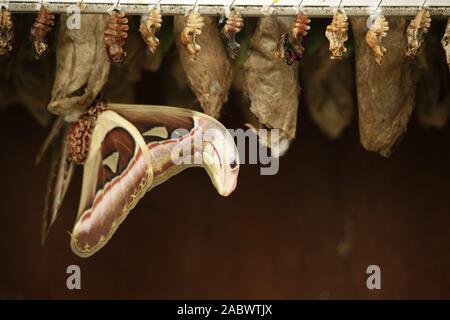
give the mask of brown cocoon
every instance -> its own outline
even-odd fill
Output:
[[[360,139],[362,144],[367,150],[377,152],[385,157],[389,156],[395,143],[406,131],[408,122],[412,112],[415,96],[415,82],[412,74],[411,61],[405,58],[404,54],[407,49],[407,41],[405,35],[406,22],[404,18],[388,18],[390,29],[384,43],[387,50],[382,65],[377,65],[370,53],[365,40],[367,30],[366,17],[351,18],[355,41],[356,80],[359,115]]]
[[[104,42],[104,33],[109,15],[87,14],[83,14],[81,18],[81,29],[77,29],[69,30],[66,25],[67,15],[62,16],[58,41],[56,74],[52,94],[52,98],[48,106],[48,110],[54,114],[63,115],[73,115],[75,118],[89,107],[102,89],[108,79],[110,67],[106,53]]]
[[[227,103],[232,76],[230,63],[228,59],[220,37],[220,33],[215,19],[208,17],[204,17],[204,26],[201,34],[195,40],[202,47],[198,55],[196,61],[192,60],[181,43],[180,36],[179,36],[185,27],[185,16],[176,16],[174,19],[174,31],[177,38],[177,45],[180,58],[181,64],[187,76],[191,88],[200,102],[201,106],[205,113],[215,118],[219,117],[223,104]]]
[[[244,69],[246,88],[251,104],[250,110],[256,116],[260,127],[254,128],[257,132],[264,128],[280,130],[280,142],[273,146],[270,141],[260,135],[260,142],[271,147],[274,155],[281,155],[286,152],[291,141],[295,139],[299,98],[298,67],[297,62],[290,66],[279,59],[275,54],[279,38],[288,30],[292,19],[288,18],[264,17],[259,20],[257,28],[251,40],[247,58]]]
[[[352,56],[339,60],[333,60],[329,58],[329,44],[324,40],[322,44],[315,56],[306,57],[303,65],[301,69],[303,71],[302,75],[306,81],[305,94],[310,115],[315,123],[325,135],[332,139],[337,139],[348,126],[351,122],[356,108],[355,91],[354,60]]]

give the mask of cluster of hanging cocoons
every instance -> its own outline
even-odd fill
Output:
[[[297,16],[289,23],[286,17],[268,16],[261,18],[251,40],[247,61],[244,66],[245,81],[244,86],[251,103],[250,111],[255,119],[247,124],[257,133],[260,128],[275,128],[281,131],[280,145],[271,146],[269,141],[260,141],[272,147],[274,154],[283,154],[296,134],[296,119],[300,91],[297,85],[298,71],[293,65],[297,61],[301,61],[305,50],[302,43],[310,28],[310,20],[304,10],[300,10]],[[230,62],[237,57],[240,46],[235,37],[244,27],[244,20],[234,6],[226,10],[226,19],[218,26],[213,18],[202,16],[195,6],[184,16],[175,17],[174,30],[177,34],[177,46],[185,52],[180,52],[182,66],[185,71],[191,87],[206,114],[218,118],[223,104],[227,101],[232,79]],[[354,28],[356,52],[370,53],[375,63],[381,66],[385,57],[390,54],[384,42],[390,42],[388,33],[392,33],[392,42],[405,42],[404,53],[398,58],[398,49],[392,50],[392,58],[387,63],[394,77],[406,62],[400,60],[416,58],[432,23],[428,8],[421,7],[407,26],[404,18],[392,18],[392,27],[380,9],[368,18],[354,18],[352,24]],[[405,119],[387,119],[393,125],[377,124],[386,121],[386,115],[361,112],[366,109],[364,101],[369,93],[358,90],[360,123],[375,123],[374,128],[369,125],[361,129],[361,141],[365,148],[386,156],[390,154],[390,149],[398,137],[404,133],[412,108],[399,106],[396,114],[403,114]],[[117,8],[111,11],[109,18],[99,14],[99,21],[91,23],[89,15],[83,15],[84,25],[93,29],[96,40],[101,35],[109,63],[122,63],[127,57],[124,47],[128,36],[128,18]],[[325,35],[329,42],[329,48],[331,60],[340,60],[347,51],[346,44],[348,38],[349,20],[343,8],[336,8],[332,21],[326,29]],[[43,57],[47,50],[46,37],[55,24],[55,16],[42,4],[30,31],[30,38],[37,58]],[[150,53],[155,53],[160,42],[157,36],[163,20],[159,6],[155,5],[141,21],[139,31]],[[86,100],[61,102],[60,96],[68,93],[58,92],[58,75],[61,68],[57,66],[57,74],[49,111],[58,114],[66,114],[70,111],[86,109]],[[9,10],[2,6],[0,17],[0,56],[12,51],[13,23]],[[368,74],[378,72],[365,57],[356,65],[357,85],[359,69],[365,68]],[[450,22],[441,41],[450,65]],[[361,44],[358,35],[363,29],[362,24],[366,24],[365,39],[365,49]],[[73,42],[77,42],[76,32],[61,28]],[[339,135],[339,123],[336,129],[325,129],[330,136]],[[100,80],[94,93],[102,89],[105,80]],[[403,70],[399,78],[407,76],[408,70]],[[67,63],[62,55],[57,64]],[[105,78],[109,75],[100,73],[99,78]],[[64,35],[59,35],[59,41],[64,40]],[[288,67],[282,67],[279,62],[283,62]],[[216,60],[209,60],[213,54]],[[265,58],[258,57],[261,53]],[[393,63],[398,63],[395,69]]]
[[[182,108],[107,103],[102,99],[115,102],[124,97],[121,88],[131,88],[139,79],[143,61],[142,51],[153,56],[162,55],[159,35],[163,20],[160,9],[156,4],[141,20],[139,29],[142,39],[135,40],[127,16],[117,7],[108,14],[82,14],[80,29],[68,29],[68,15],[61,15],[57,41],[55,74],[47,110],[58,116],[38,158],[42,158],[51,143],[58,151],[53,156],[51,177],[49,182],[42,234],[43,241],[56,218],[76,165],[82,165],[84,169],[82,193],[77,219],[71,234],[71,247],[76,255],[89,257],[104,246],[140,199],[148,191],[188,167],[171,162],[170,153],[181,145],[189,146],[193,139],[211,129],[225,134],[212,137],[198,150],[189,147],[185,158],[201,154],[218,162],[201,162],[219,194],[227,197],[236,187],[240,161],[233,138],[218,120],[232,88],[242,97],[247,126],[257,134],[261,143],[271,147],[273,157],[284,154],[295,137],[300,94],[299,73],[306,79],[306,98],[312,119],[326,135],[336,139],[353,118],[355,88],[358,107],[361,143],[367,149],[389,157],[393,145],[405,131],[415,103],[426,124],[443,127],[449,116],[450,96],[448,80],[450,64],[450,18],[442,39],[437,39],[430,34],[431,19],[428,10],[423,6],[409,23],[402,17],[385,18],[379,10],[369,17],[356,17],[349,20],[343,8],[337,8],[325,32],[326,41],[308,58],[304,40],[314,30],[305,10],[300,10],[295,17],[279,17],[268,14],[260,19],[245,48],[246,54],[243,62],[238,61],[244,46],[237,36],[244,28],[244,20],[235,7],[230,7],[218,24],[214,18],[201,15],[195,6],[183,16],[175,16],[173,30],[175,35],[180,73],[169,84],[190,87],[204,113],[192,111],[181,93],[172,94],[171,99],[182,98],[181,103],[168,103]],[[42,123],[46,123],[41,106],[35,107],[46,81],[41,81],[42,75],[29,75],[29,69],[0,74],[1,95],[0,106],[11,97],[10,82],[1,78],[7,74],[20,77],[14,82],[17,94]],[[49,33],[55,25],[55,15],[42,4],[30,31],[31,49],[40,64],[48,63],[48,59],[41,59],[48,51]],[[0,15],[0,46],[1,64],[13,50],[14,28],[10,12],[2,5]],[[419,79],[413,73],[412,62],[423,58],[426,62]],[[268,139],[262,129],[279,129],[279,140]],[[441,44],[445,52],[448,65],[442,68],[435,58],[443,53]],[[171,136],[178,127],[188,132],[181,140]],[[353,28],[354,48],[347,47],[350,22]],[[12,69],[26,68],[26,63],[19,59]],[[230,155],[217,152],[224,146],[235,152]],[[355,62],[345,56],[351,49],[355,53]],[[133,43],[137,50],[126,52],[126,44]],[[149,50],[139,50],[141,44]]]

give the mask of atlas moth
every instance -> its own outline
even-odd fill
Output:
[[[30,31],[30,39],[36,54],[36,58],[42,57],[46,52],[48,48],[47,39],[47,35],[52,29],[55,23],[55,15],[51,11],[46,8],[42,3]]]
[[[413,59],[417,54],[417,53],[424,41],[424,37],[431,25],[431,18],[430,14],[428,10],[422,8],[418,12],[414,18],[410,23],[407,28],[407,38],[408,48],[405,55]]]
[[[232,193],[236,186],[239,169],[239,156],[232,136],[220,122],[204,114],[183,108],[156,106],[105,104],[99,100],[76,121],[70,124],[70,128],[64,139],[63,144],[50,186],[48,205],[44,217],[44,238],[55,219],[76,164],[84,167],[81,197],[76,222],[71,233],[71,247],[74,253],[81,257],[89,257],[103,247],[145,193],[188,167],[201,166],[206,170],[219,194],[226,196]]]
[[[331,55],[331,59],[341,59],[343,55],[347,50],[345,43],[348,39],[348,33],[347,35],[349,25],[347,16],[343,10],[337,9],[334,14],[331,24],[327,26],[325,34],[330,43],[329,48]]]
[[[376,14],[376,15],[369,18],[371,23],[370,27],[366,34],[366,42],[368,46],[371,53],[375,59],[376,63],[381,66],[385,53],[388,51],[382,44],[382,39],[387,36],[387,31],[389,30],[389,26],[388,22],[384,16],[380,13]]]
[[[156,35],[157,31],[158,32],[161,27],[162,23],[162,16],[160,8],[154,7],[149,11],[147,16],[143,20],[140,25],[139,31],[150,52],[154,54],[160,42]]]
[[[104,41],[109,61],[114,63],[121,62],[126,58],[127,54],[124,49],[125,43],[125,39],[128,37],[127,32],[129,29],[128,24],[128,20],[125,16],[125,13],[115,8],[111,13],[111,15],[108,21],[106,29],[104,33]]]
[[[450,70],[450,19],[449,17],[447,24],[445,32],[443,37],[441,41],[442,46],[446,53],[446,59]]]
[[[181,43],[187,52],[191,60],[195,61],[202,47],[195,41],[197,36],[201,35],[204,24],[204,18],[200,15],[198,11],[194,9],[189,11],[187,18],[185,27],[181,33],[180,37]]]
[[[302,43],[304,38],[307,34],[310,28],[309,24],[310,20],[304,12],[300,11],[292,23],[290,28],[287,32],[283,34],[278,42],[276,54],[278,58],[285,62],[286,64],[291,65],[296,61],[300,61],[302,58],[304,50]]]
[[[14,35],[13,30],[13,24],[10,11],[8,11],[6,7],[0,4],[0,55],[4,55],[8,53],[12,50],[12,43]]]
[[[240,44],[236,40],[236,34],[242,31],[244,24],[244,20],[238,11],[234,8],[232,8],[229,13],[223,26],[221,30],[221,36],[223,41],[225,45],[226,50],[230,58],[235,59],[237,56],[240,48]]]

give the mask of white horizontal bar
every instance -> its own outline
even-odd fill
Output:
[[[163,0],[159,2],[163,15],[178,15],[183,14],[196,3],[200,13],[208,15],[220,15],[224,13],[224,7],[231,4],[232,0]],[[264,14],[264,7],[273,6],[273,15],[294,15],[301,0],[280,0],[276,2],[272,0],[235,0],[233,4],[243,16],[260,16]],[[383,0],[380,5],[385,15],[394,15],[411,16],[415,14],[424,1],[420,0]],[[333,8],[339,5],[340,0],[302,0],[302,9],[310,16],[332,16]],[[381,0],[343,0],[341,5],[349,16],[361,16],[368,15],[372,9],[379,4]],[[129,14],[142,14],[148,11],[149,6],[156,4],[159,0],[120,0],[120,9]],[[42,0],[0,0],[0,5],[7,2],[10,12],[35,12]],[[426,5],[433,16],[450,16],[450,0],[427,0]],[[115,4],[117,0],[83,0],[87,6],[84,12],[89,13],[106,13],[109,8]],[[51,10],[57,13],[64,13],[69,5],[75,5],[79,0],[45,0],[46,6]]]

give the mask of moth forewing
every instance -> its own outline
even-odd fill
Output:
[[[108,109],[116,112],[140,129],[142,135],[154,128],[161,130],[163,126],[167,132],[167,139],[147,143],[152,161],[154,178],[151,188],[164,182],[184,169],[195,166],[201,166],[206,170],[219,194],[227,196],[235,189],[239,168],[239,158],[237,148],[229,131],[217,120],[212,117],[202,113],[183,108],[177,108],[164,106],[142,105],[108,104]],[[183,156],[185,161],[187,156],[191,161],[187,163],[173,158],[173,155],[177,156],[180,150],[187,150],[188,154]],[[186,132],[182,139],[176,136],[179,129]],[[194,157],[196,153],[200,155],[199,159]],[[207,158],[214,161],[208,162]],[[160,171],[160,167],[165,168]]]
[[[74,253],[82,257],[87,257],[92,255],[107,243],[122,222],[149,188],[153,179],[153,175],[148,148],[138,130],[128,121],[113,111],[106,110],[99,115],[92,136],[88,156],[84,167],[82,191],[77,220],[72,233],[71,246]],[[107,141],[110,133],[116,130],[120,130],[131,137],[134,147],[132,154],[124,169],[118,174],[106,178],[104,164],[103,147],[107,144],[113,145],[107,146],[119,153],[119,159],[122,155],[119,146],[125,142],[113,138]],[[130,149],[125,148],[125,152]]]
[[[45,202],[41,238],[41,242],[43,245],[45,241],[50,229],[57,218],[59,211],[61,205],[70,183],[74,170],[74,164],[68,160],[67,143],[67,139],[64,135],[61,142],[58,146],[57,154],[52,159],[51,169]]]

